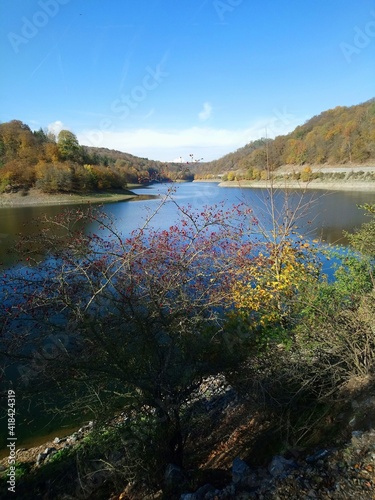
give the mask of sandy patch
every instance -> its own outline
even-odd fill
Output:
[[[94,203],[104,203],[122,201],[136,197],[137,195],[130,191],[125,191],[121,193],[90,193],[79,195],[81,194],[47,194],[35,189],[31,189],[25,194],[18,193],[4,194],[0,194],[0,207],[34,206],[45,205],[85,204]]]

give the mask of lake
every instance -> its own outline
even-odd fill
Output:
[[[194,209],[224,201],[227,206],[244,202],[254,210],[254,215],[267,223],[269,199],[269,192],[265,189],[239,188],[221,188],[215,183],[183,183],[174,185],[157,185],[137,190],[137,194],[157,196],[153,199],[142,199],[138,201],[129,201],[106,204],[101,209],[116,218],[116,224],[122,233],[126,235],[144,223],[149,215],[159,207],[162,197],[171,189],[175,190],[173,197],[176,202],[182,205],[190,204]],[[351,231],[365,221],[367,217],[356,206],[374,202],[375,195],[370,192],[339,191],[324,193],[320,190],[312,190],[305,193],[291,192],[286,199],[282,192],[277,192],[275,196],[277,209],[281,212],[286,202],[293,209],[302,199],[307,212],[296,222],[302,235],[313,239],[319,239],[329,244],[347,244],[342,230]],[[31,234],[37,230],[33,220],[43,215],[54,217],[70,206],[13,207],[0,208],[0,267],[10,267],[16,263],[17,258],[12,250],[18,234]],[[167,228],[177,221],[177,210],[174,203],[167,201],[152,220],[152,226],[160,228]],[[94,228],[86,227],[87,232]],[[88,205],[79,205],[83,208]]]
[[[236,187],[230,188],[221,188],[215,183],[182,183],[174,186],[168,185],[157,185],[137,190],[138,194],[155,196],[149,200],[147,196],[143,196],[138,200],[106,204],[101,208],[104,212],[113,216],[120,231],[125,235],[144,224],[149,216],[154,215],[150,224],[154,227],[164,229],[177,222],[177,209],[175,203],[168,199],[161,207],[161,201],[168,191],[173,190],[173,199],[179,204],[185,206],[189,204],[195,209],[222,202],[227,206],[244,202],[253,209],[255,217],[259,218],[266,227],[269,222],[269,210],[270,198],[268,190]],[[356,206],[374,202],[374,194],[367,192],[339,192],[323,193],[320,189],[302,194],[298,192],[285,193],[280,191],[275,193],[275,209],[282,219],[285,206],[293,211],[299,205],[305,207],[298,222],[299,232],[309,239],[321,239],[325,244],[338,244],[345,245],[346,241],[342,234],[343,230],[351,231],[365,221],[367,217]],[[12,250],[17,234],[30,234],[36,231],[36,226],[32,220],[42,215],[55,216],[70,207],[64,206],[45,206],[37,207],[0,208],[0,259],[3,269],[14,266],[18,260]],[[19,445],[26,442],[28,446],[34,445],[42,440],[59,426],[48,418],[34,415],[35,420],[29,415],[19,415]],[[95,226],[87,225],[86,231],[95,231]]]

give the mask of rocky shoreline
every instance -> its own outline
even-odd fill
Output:
[[[350,181],[346,180],[338,181],[328,181],[317,179],[308,182],[296,181],[284,179],[280,180],[276,179],[272,181],[227,181],[218,183],[220,187],[258,188],[265,189],[270,189],[271,187],[275,189],[290,189],[307,190],[316,189],[328,191],[375,191],[375,181]]]
[[[48,460],[52,456],[63,448],[71,448],[82,440],[93,428],[93,423],[91,420],[88,424],[83,426],[71,434],[61,437],[56,437],[52,440],[47,441],[40,445],[29,448],[20,447],[16,451],[17,462],[22,463],[29,463],[37,467]],[[6,456],[0,460],[0,473],[8,468],[8,456]]]
[[[222,181],[220,177],[213,179],[198,179],[193,182],[216,182],[221,187],[253,188],[268,189],[272,188],[279,189],[307,190],[314,189],[329,191],[375,191],[375,181],[373,178],[375,171],[375,165],[364,164],[366,165],[309,165],[311,172],[315,176],[319,173],[319,177],[306,181],[298,180],[292,177],[303,172],[305,166],[297,165],[293,166],[289,165],[284,165],[280,167],[273,172],[273,178],[269,180],[244,180]]]

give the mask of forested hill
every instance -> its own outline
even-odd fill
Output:
[[[62,130],[57,137],[41,129],[37,131],[31,131],[29,126],[16,119],[9,122],[0,124],[0,193],[24,190],[34,187],[38,188],[47,193],[66,192],[82,192],[121,189],[126,188],[129,183],[144,183],[156,180],[164,181],[182,179],[192,179],[192,175],[186,164],[164,163],[134,156],[130,154],[103,148],[97,148],[81,146],[73,133],[67,130]]]
[[[269,168],[274,169],[282,165],[327,164],[361,164],[375,161],[375,98],[364,103],[349,107],[340,106],[315,116],[289,134],[271,139],[261,139],[250,143],[234,152],[227,155],[215,161],[199,165],[197,171],[197,176],[207,174],[219,174],[232,170],[265,169],[267,165],[267,156]]]

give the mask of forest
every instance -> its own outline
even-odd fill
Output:
[[[0,193],[9,193],[19,191],[26,193],[28,189],[35,187],[46,193],[73,192],[77,193],[110,190],[124,189],[130,184],[140,184],[154,181],[191,180],[192,176],[186,164],[168,164],[137,157],[129,154],[102,148],[87,147],[80,145],[75,134],[67,130],[62,130],[57,136],[42,129],[32,132],[29,126],[16,119],[9,122],[0,124]]]
[[[375,161],[375,98],[364,103],[349,107],[339,106],[315,116],[289,134],[272,138],[262,138],[251,142],[236,151],[210,162],[165,163],[135,156],[128,153],[108,149],[82,146],[72,132],[64,129],[56,136],[42,129],[32,132],[29,126],[17,120],[0,124],[0,193],[20,191],[27,192],[32,186],[46,193],[71,192],[84,192],[123,189],[130,184],[148,183],[154,181],[174,181],[212,178],[220,174],[240,175],[242,179],[261,179],[265,171],[274,170],[283,165],[361,165]]]
[[[234,152],[214,161],[199,165],[195,177],[204,178],[230,171],[242,171],[245,178],[252,179],[260,178],[261,172],[268,168],[274,170],[283,165],[324,165],[352,164],[361,165],[375,160],[375,98],[364,103],[349,107],[340,106],[326,111],[308,120],[305,124],[296,127],[294,131],[286,135],[277,136],[273,139],[263,138],[251,142]]]

